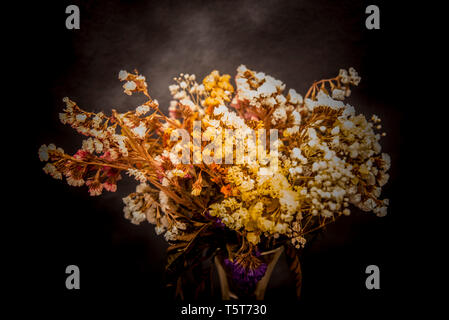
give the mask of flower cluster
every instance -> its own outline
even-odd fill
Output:
[[[247,166],[241,165],[228,167],[227,180],[231,182],[233,195],[211,205],[211,215],[219,217],[229,228],[244,233],[250,242],[257,244],[264,238],[277,237],[284,235],[289,237],[295,246],[300,247],[305,244],[304,236],[312,229],[321,227],[341,215],[350,215],[350,203],[365,211],[372,211],[379,216],[385,216],[389,199],[380,200],[381,187],[387,182],[390,159],[388,155],[381,152],[380,140],[381,134],[375,132],[380,120],[376,115],[371,123],[362,115],[356,115],[354,108],[329,96],[325,87],[321,85],[321,90],[315,89],[317,93],[303,98],[293,90],[284,96],[285,85],[269,76],[251,71],[241,65],[236,78],[237,90],[234,105],[237,110],[241,110],[242,118],[254,120],[264,119],[264,126],[275,126],[281,133],[278,156],[280,163],[278,170],[271,170],[257,162]],[[342,85],[357,84],[360,80],[351,67],[349,79],[343,69],[335,79],[327,80],[334,90],[350,90]],[[310,93],[314,93],[314,88],[320,84],[314,84]],[[267,121],[266,114],[272,115]]]
[[[257,284],[263,277],[267,269],[267,264],[257,259],[258,254],[257,253],[254,255],[248,255],[241,256],[233,261],[227,258],[224,261],[225,267],[229,269],[234,282],[244,291],[252,291]],[[250,262],[246,261],[249,260]]]
[[[124,82],[124,94],[142,93],[148,100],[134,110],[122,113],[112,110],[111,115],[84,111],[68,98],[64,98],[65,107],[60,116],[61,123],[67,124],[86,137],[78,151],[71,156],[52,144],[39,148],[39,160],[47,162],[43,171],[56,179],[66,178],[68,184],[74,186],[86,185],[91,196],[99,195],[104,191],[115,192],[123,172],[139,182],[135,192],[123,198],[125,217],[135,224],[147,221],[177,250],[189,251],[194,241],[214,230],[226,229],[239,249],[230,254],[226,264],[238,280],[248,286],[255,284],[265,273],[266,265],[257,258],[257,249],[289,242],[298,248],[305,246],[306,235],[323,227],[340,216],[350,215],[351,205],[382,217],[387,213],[388,199],[380,199],[382,188],[389,179],[390,157],[381,151],[380,118],[375,115],[369,120],[344,101],[351,93],[350,87],[358,85],[360,78],[354,69],[341,70],[336,77],[315,82],[303,97],[292,88],[287,91],[284,83],[264,73],[251,70],[242,65],[237,69],[235,90],[229,76],[213,71],[198,84],[195,75],[181,74],[169,88],[173,98],[169,107],[169,117],[160,111],[158,102],[150,97],[146,78],[136,72],[119,71],[119,80]],[[270,143],[270,153],[263,147]]]

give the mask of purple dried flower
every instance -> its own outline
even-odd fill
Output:
[[[246,268],[237,261],[239,260],[233,261],[225,258],[224,263],[226,267],[231,273],[232,278],[240,289],[248,290],[252,290],[256,285],[263,277],[267,269],[267,263],[260,262],[257,267],[253,268],[249,267]]]
[[[220,218],[214,217],[210,215],[209,211],[206,211],[205,214],[206,217],[212,220],[215,226],[215,227],[223,229],[225,228],[225,225]]]

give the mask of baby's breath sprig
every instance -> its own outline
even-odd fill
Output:
[[[348,71],[344,69],[340,69],[339,75],[333,78],[328,79],[324,79],[314,82],[307,92],[304,101],[310,97],[312,100],[316,100],[316,96],[320,90],[329,95],[329,92],[326,87],[328,87],[332,94],[332,98],[338,100],[343,100],[351,95],[350,85],[358,86],[361,79],[358,75],[357,71],[351,67]]]

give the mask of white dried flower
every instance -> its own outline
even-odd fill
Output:
[[[120,81],[123,81],[127,79],[129,73],[127,71],[123,70],[122,69],[119,73],[118,77]]]
[[[340,89],[335,88],[332,92],[332,98],[338,100],[344,100],[345,98],[345,91]]]

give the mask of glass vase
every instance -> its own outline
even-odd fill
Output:
[[[265,292],[273,271],[278,261],[280,256],[284,250],[283,246],[269,251],[261,252],[260,259],[268,265],[265,273],[261,280],[259,280],[255,286],[254,290],[248,291],[241,290],[234,280],[228,269],[224,264],[224,258],[217,254],[214,259],[215,264],[218,274],[220,285],[222,298],[223,300],[242,299],[247,299],[264,300]]]

